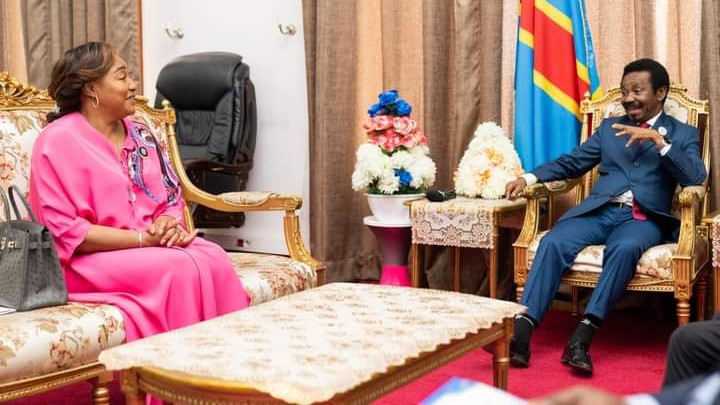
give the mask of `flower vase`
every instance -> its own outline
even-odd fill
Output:
[[[405,201],[416,199],[424,194],[398,194],[394,195],[374,194],[367,194],[368,202],[371,212],[377,221],[385,224],[410,225],[409,206],[405,205]]]

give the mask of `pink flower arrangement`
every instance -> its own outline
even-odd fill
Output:
[[[386,115],[379,115],[374,117],[370,117],[367,122],[363,127],[367,133],[369,142],[379,146],[385,151],[391,153],[400,147],[410,149],[416,146],[427,146],[427,138],[422,132],[415,120],[409,117],[394,117]]]

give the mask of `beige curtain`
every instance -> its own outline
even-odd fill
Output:
[[[376,277],[379,265],[377,247],[371,234],[362,224],[362,217],[368,213],[364,196],[351,190],[349,181],[354,162],[354,151],[364,135],[360,127],[365,118],[365,111],[381,89],[395,87],[414,107],[413,115],[428,135],[432,156],[438,166],[437,187],[452,188],[452,174],[478,122],[489,120],[497,121],[512,134],[513,106],[513,84],[518,4],[514,1],[483,1],[473,0],[437,1],[401,0],[397,1],[305,0],[304,4],[311,121],[311,246],[314,254],[328,264],[328,280]],[[672,81],[685,84],[693,96],[710,99],[714,111],[719,111],[720,88],[711,81],[720,74],[720,4],[711,0],[606,0],[586,2],[602,87],[619,86],[623,65],[642,56],[656,58],[668,68]],[[476,252],[465,252],[463,274],[470,282],[462,288],[468,292],[482,287],[482,278],[472,277],[482,271],[484,258]],[[431,283],[445,283],[445,252],[434,252],[429,278]],[[510,246],[506,244],[505,270],[511,269]],[[720,128],[720,114],[713,114],[711,128]],[[720,146],[712,143],[714,161],[718,162]],[[719,194],[713,190],[713,201]]]
[[[346,280],[378,277],[379,259],[375,239],[362,222],[362,217],[369,214],[364,195],[353,191],[350,186],[355,150],[365,137],[361,127],[367,117],[366,111],[383,89],[396,88],[413,106],[413,115],[428,136],[432,156],[438,167],[436,187],[451,188],[453,172],[478,122],[489,120],[501,122],[509,94],[499,91],[501,83],[512,83],[512,64],[502,63],[507,53],[514,54],[514,41],[504,35],[515,31],[517,6],[514,2],[457,0],[453,2],[405,0],[393,1],[369,0],[359,2],[352,0],[304,0],[306,50],[311,123],[311,246],[313,253],[328,265],[328,280]],[[438,258],[437,267],[444,265],[444,255]],[[475,261],[473,274],[483,264]],[[444,278],[444,269],[437,279]]]
[[[653,58],[664,64],[670,73],[671,81],[685,84],[693,96],[699,96],[702,4],[702,0],[674,0],[660,1],[636,0],[631,2],[623,0],[587,1],[588,18],[598,62],[600,76],[603,87],[614,87],[619,85],[624,65],[633,60],[644,57]]]
[[[700,91],[699,97],[710,100],[711,112],[710,127],[712,135],[717,134],[720,129],[720,87],[717,83],[720,73],[720,2],[712,0],[702,0],[702,23],[698,24],[701,28],[701,57],[699,65]],[[720,142],[716,141],[715,136],[711,136],[710,148],[712,161],[715,167],[711,169],[711,206],[716,210],[720,204],[720,169]]]
[[[23,35],[23,23],[21,5],[21,0],[0,0],[0,71],[8,71],[14,77],[23,82],[27,83],[27,68]]]
[[[131,70],[139,73],[141,68],[139,11],[137,0],[27,0],[22,2],[22,19],[28,82],[36,87],[46,87],[49,83],[51,66],[68,49],[89,41],[105,41],[114,45],[117,50],[127,61]]]

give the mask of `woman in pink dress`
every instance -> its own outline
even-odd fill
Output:
[[[49,91],[56,101],[60,111],[49,117],[50,124],[43,130],[34,146],[31,163],[30,202],[39,220],[52,231],[68,287],[70,301],[113,304],[123,312],[127,341],[178,328],[246,307],[250,301],[233,269],[230,259],[220,247],[187,232],[183,220],[184,201],[181,196],[177,178],[164,151],[159,148],[148,128],[127,119],[134,112],[136,83],[130,76],[125,62],[108,44],[91,42],[68,51],[54,66]]]

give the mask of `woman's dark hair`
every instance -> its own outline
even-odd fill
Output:
[[[114,50],[110,44],[101,42],[89,42],[67,51],[55,64],[52,71],[50,84],[48,88],[49,95],[55,99],[59,111],[48,114],[48,122],[51,122],[65,115],[79,110],[82,91],[86,84],[102,78],[112,68]]]
[[[669,76],[667,71],[663,65],[652,59],[644,58],[629,63],[624,67],[623,74],[623,79],[628,73],[647,71],[650,75],[650,79],[655,93],[661,88],[664,87],[669,91]],[[663,99],[664,104],[665,99]]]

